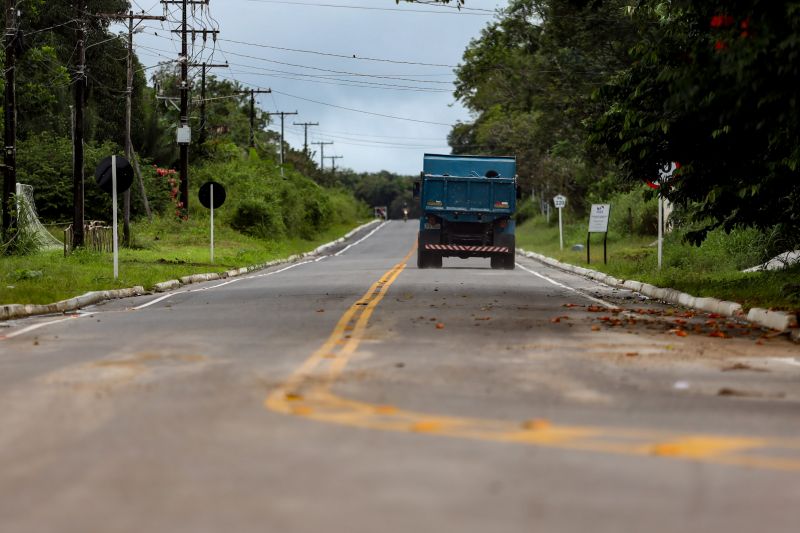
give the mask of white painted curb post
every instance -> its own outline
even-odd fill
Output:
[[[114,279],[118,279],[118,231],[117,208],[117,178],[116,155],[112,155],[111,168],[112,166],[112,227],[113,249],[113,263]]]
[[[214,261],[214,188],[213,183],[210,186],[210,250],[210,261],[213,265]]]

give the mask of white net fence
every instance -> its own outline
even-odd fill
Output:
[[[19,229],[18,239],[39,249],[47,249],[62,248],[62,243],[49,232],[40,221],[36,211],[33,195],[33,187],[26,184],[16,183],[16,190],[17,218],[17,225]]]

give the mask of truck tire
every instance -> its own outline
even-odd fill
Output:
[[[505,267],[504,255],[491,255],[490,258],[490,264],[492,269],[501,269]]]
[[[419,249],[417,251],[417,266],[420,270],[421,269],[427,268],[427,255],[423,250]]]
[[[432,268],[442,269],[442,261],[443,259],[441,255],[434,253],[428,255],[429,260],[428,265]]]
[[[503,255],[503,268],[507,270],[514,270],[515,266],[515,253],[511,252]]]

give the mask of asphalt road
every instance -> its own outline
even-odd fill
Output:
[[[515,271],[490,270],[487,260],[445,260],[444,269],[417,270],[414,249],[416,223],[392,222],[335,255],[158,295],[108,302],[69,317],[43,317],[4,324],[0,337],[0,532],[370,532],[797,532],[800,522],[800,349],[785,339],[715,317],[666,306],[519,258]]]

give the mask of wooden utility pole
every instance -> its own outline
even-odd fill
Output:
[[[272,92],[271,89],[249,89],[251,90],[242,91],[238,94],[249,94],[250,96],[250,148],[255,148],[255,94],[268,94]]]
[[[189,67],[201,67],[201,91],[200,108],[201,114],[199,139],[198,144],[201,145],[206,141],[207,135],[206,89],[206,80],[207,70],[211,68],[228,68],[229,64],[213,64],[202,62],[204,63],[191,63]]]
[[[324,154],[324,149],[325,145],[331,145],[335,143],[331,142],[316,142],[310,144],[314,144],[320,146],[321,153],[320,158],[320,170],[324,170],[324,161],[325,157]]]
[[[345,156],[329,156],[326,158],[331,160],[332,167],[332,171],[335,175],[336,169],[336,161],[337,159],[341,159]]]
[[[285,116],[298,115],[298,111],[292,112],[286,112],[280,111],[273,113],[267,113],[268,116],[275,115],[280,115],[281,120],[280,141],[280,164],[283,168],[284,160],[284,124]]]
[[[163,4],[181,4],[181,26],[179,30],[173,30],[173,33],[181,33],[181,54],[179,60],[181,68],[180,91],[180,123],[178,141],[179,147],[180,205],[184,213],[188,216],[189,200],[188,179],[189,145],[191,140],[189,121],[189,96],[188,67],[189,63],[188,52],[188,36],[190,32],[194,38],[198,33],[203,35],[204,41],[209,33],[215,38],[219,30],[195,29],[188,28],[188,6],[193,5],[207,6],[210,0],[161,0]]]
[[[16,95],[15,91],[16,55],[16,36],[17,32],[16,23],[17,11],[14,0],[6,0],[5,5],[6,26],[5,41],[5,84],[4,107],[4,177],[2,203],[2,230],[4,242],[9,242],[13,236],[14,220],[12,213],[15,209],[13,198],[16,191]]]
[[[167,18],[163,16],[154,16],[139,14],[130,11],[127,15],[114,13],[100,13],[99,16],[117,20],[122,19],[128,19],[127,61],[126,106],[125,155],[130,162],[133,158],[133,151],[131,139],[132,119],[133,70],[133,43],[134,21],[153,20],[163,21]],[[130,227],[131,193],[129,188],[123,195],[124,206],[123,215],[123,242],[126,246],[130,246]],[[146,210],[149,217],[149,205],[141,175],[139,175],[140,190]]]
[[[308,128],[311,126],[319,126],[319,122],[312,123],[308,122],[300,123],[294,123],[294,125],[299,126],[304,126],[304,152],[307,156],[309,155],[308,148]]]
[[[73,150],[73,233],[72,248],[76,249],[84,244],[84,117],[84,107],[86,80],[85,75],[85,40],[86,34],[84,22],[81,18],[77,32],[77,40],[76,51],[78,58],[78,66],[75,78],[74,101]],[[82,0],[76,0],[75,7],[78,12],[85,11]]]

